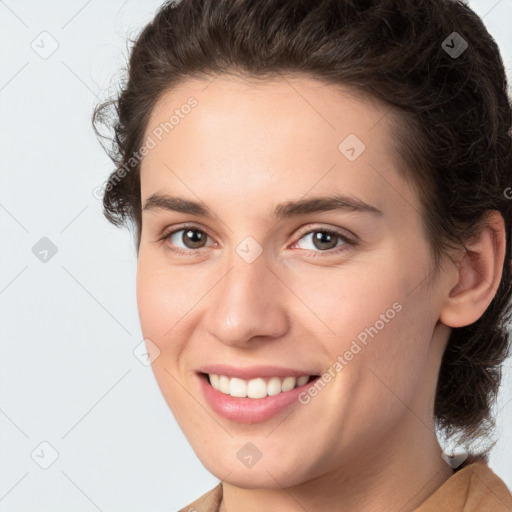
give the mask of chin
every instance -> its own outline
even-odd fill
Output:
[[[307,476],[297,471],[297,466],[292,463],[283,462],[282,465],[278,463],[275,458],[264,460],[264,456],[251,467],[246,467],[238,458],[226,460],[226,458],[216,454],[210,454],[206,457],[199,457],[201,462],[206,469],[218,479],[237,487],[248,489],[255,489],[259,488],[272,489],[280,489],[297,485],[307,480]]]

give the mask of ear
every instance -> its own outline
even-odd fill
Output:
[[[441,310],[439,320],[446,325],[452,327],[462,327],[472,324],[480,318],[487,308],[494,297],[500,282],[502,274],[506,244],[504,217],[497,211],[491,210],[480,230],[471,241],[466,244],[467,250],[461,260],[456,263],[458,278],[456,284],[449,291]]]

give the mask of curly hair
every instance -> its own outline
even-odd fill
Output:
[[[177,84],[191,78],[209,78],[223,73],[262,80],[284,73],[298,73],[331,84],[343,86],[389,105],[400,173],[415,187],[421,197],[422,219],[436,269],[450,247],[461,247],[477,233],[490,210],[498,210],[505,220],[506,252],[501,281],[491,304],[474,324],[452,329],[441,365],[434,404],[435,424],[449,440],[456,436],[465,445],[493,436],[496,425],[491,408],[498,396],[502,365],[510,350],[507,326],[511,319],[511,235],[512,195],[508,194],[512,168],[512,115],[506,75],[499,49],[480,18],[460,0],[265,0],[186,0],[165,3],[132,43],[125,79],[116,97],[95,106],[92,124],[100,140],[111,140],[110,148],[104,147],[115,165],[103,191],[104,216],[115,225],[130,224],[136,227],[136,245],[138,250],[141,230],[140,161],[132,157],[141,147],[150,115],[158,100]],[[467,463],[487,459],[495,441],[481,451],[470,453]],[[107,126],[114,136],[100,135],[100,126]]]

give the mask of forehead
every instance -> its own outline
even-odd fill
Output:
[[[389,126],[392,120],[390,108],[377,100],[359,95],[355,91],[302,76],[284,76],[270,80],[248,80],[223,76],[207,80],[187,80],[161,97],[151,114],[145,134],[156,144],[142,161],[141,176],[142,198],[162,189],[178,189],[190,198],[196,193],[203,195],[213,192],[228,191],[232,202],[237,190],[242,204],[249,191],[262,200],[274,202],[273,194],[282,201],[288,192],[292,198],[309,193],[322,194],[334,190],[364,196],[381,209],[385,206],[382,191],[388,191],[391,196],[409,195],[408,202],[417,201],[396,171],[398,160]]]
[[[243,140],[243,145],[248,148],[269,137],[278,135],[280,140],[293,137],[308,137],[301,142],[318,142],[311,139],[325,139],[326,144],[333,142],[350,130],[362,140],[371,133],[373,144],[382,143],[386,135],[391,112],[390,107],[372,97],[360,93],[352,88],[345,88],[301,75],[281,75],[272,79],[261,79],[224,76],[201,80],[189,79],[163,94],[153,109],[146,131],[147,135],[159,127],[164,129],[163,137],[171,133],[179,138],[180,127],[186,126],[197,131],[197,135],[213,135],[222,129],[231,130],[229,141]],[[196,103],[193,108],[188,107],[191,102]]]

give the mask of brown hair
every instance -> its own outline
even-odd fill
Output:
[[[131,220],[136,228],[136,244],[138,249],[141,229],[140,162],[129,158],[140,149],[150,115],[158,99],[186,78],[205,78],[224,73],[262,80],[283,73],[294,72],[346,87],[386,103],[390,108],[394,136],[403,175],[416,186],[422,201],[424,226],[436,270],[450,246],[461,246],[477,232],[488,211],[497,209],[504,218],[506,229],[506,252],[502,278],[493,301],[478,321],[468,326],[453,329],[441,365],[434,407],[436,425],[449,439],[457,435],[463,445],[491,436],[496,425],[491,410],[499,389],[502,363],[509,354],[509,335],[505,326],[511,319],[511,203],[509,189],[512,169],[511,104],[507,92],[507,80],[499,49],[480,18],[467,6],[458,0],[233,0],[186,0],[165,3],[133,43],[126,76],[118,96],[95,107],[93,125],[99,138],[113,142],[107,150],[116,167],[108,179],[103,199],[105,217],[117,226]],[[487,460],[491,445],[467,460]],[[100,124],[114,130],[112,138],[100,134]]]

